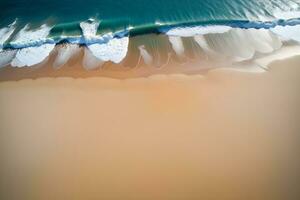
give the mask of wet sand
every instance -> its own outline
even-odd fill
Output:
[[[241,200],[272,200],[276,199],[293,200],[299,199],[299,174],[300,92],[300,56],[273,63],[267,73],[246,73],[223,69],[212,70],[205,75],[156,75],[146,78],[138,78],[122,80],[99,77],[93,78],[42,78],[35,80],[8,81],[0,83],[0,108],[1,188],[0,195],[1,199],[64,199],[115,199],[119,200],[132,199],[173,199],[188,200],[192,199]]]

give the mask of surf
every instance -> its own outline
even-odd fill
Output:
[[[97,2],[88,0],[86,5],[95,7],[96,13],[102,9],[103,14],[96,14],[96,17],[90,17],[86,20],[77,21],[75,17],[60,17],[64,20],[49,20],[45,23],[26,21],[22,13],[18,13],[19,17],[4,27],[0,28],[0,68],[9,67],[30,67],[38,65],[47,61],[52,54],[57,56],[52,62],[53,68],[60,69],[83,48],[82,67],[89,70],[97,68],[107,63],[133,67],[138,66],[142,63],[159,67],[163,66],[169,62],[181,63],[197,58],[223,62],[237,63],[254,60],[255,58],[273,53],[289,42],[299,43],[300,21],[299,3],[293,0],[283,1],[279,0],[265,1],[246,1],[242,0],[230,1],[203,1],[192,2],[195,7],[190,7],[191,1],[184,4],[176,1],[172,2],[160,2],[154,0],[150,8],[144,8],[142,4],[136,3],[131,6],[143,8],[145,18],[139,17],[134,13],[129,12],[131,8],[124,8],[123,12],[112,2],[101,2],[109,7],[99,7]],[[149,9],[154,5],[159,5],[163,6],[158,8],[166,11],[163,15],[155,9],[150,16]],[[114,15],[110,15],[107,11],[115,7]],[[36,4],[31,7],[36,8],[43,5]],[[74,5],[74,11],[81,8]],[[57,17],[62,14],[58,8]],[[170,9],[171,3],[176,9]],[[124,4],[129,2],[125,0],[121,0]],[[199,11],[195,8],[202,6]],[[135,39],[140,37],[144,40]],[[129,20],[126,15],[131,16]],[[136,10],[137,13],[143,10]],[[1,24],[5,24],[5,20]]]

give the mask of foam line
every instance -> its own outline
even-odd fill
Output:
[[[281,48],[282,44],[281,40],[294,40],[300,42],[300,25],[277,26],[268,30],[267,29],[239,28],[234,28],[228,25],[209,25],[205,26],[179,27],[173,27],[166,30],[168,40],[177,56],[184,57],[185,48],[182,37],[193,37],[196,42],[207,54],[216,55],[223,58],[230,59],[235,62],[239,62],[252,59],[257,53],[262,54],[269,54],[276,50]],[[7,58],[3,58],[0,62],[1,66],[4,66],[11,61],[11,66],[20,67],[36,65],[46,59],[49,55],[58,41],[64,40],[73,44],[85,44],[89,50],[86,57],[90,57],[89,53],[102,62],[107,62],[120,63],[126,57],[129,44],[129,37],[126,30],[113,33],[111,32],[100,35],[97,35],[97,31],[101,23],[91,19],[85,22],[81,22],[82,36],[75,37],[61,36],[61,40],[48,38],[52,27],[45,24],[36,29],[30,29],[28,24],[21,29],[11,40],[12,35],[15,30],[16,22],[5,28],[0,29],[1,42],[12,40],[9,44],[11,50],[17,48],[14,59],[11,52]],[[68,44],[65,48],[58,47],[58,54],[53,64],[54,68],[58,68],[66,64],[71,57],[76,52],[75,45]],[[147,65],[157,61],[156,57],[157,53],[149,53],[143,45],[139,43],[138,50],[141,56]],[[300,22],[296,19],[288,19],[289,23]],[[91,63],[86,64],[88,69],[93,68]],[[288,18],[291,16],[282,16],[282,18]],[[288,23],[286,21],[275,23]],[[295,13],[288,15],[295,16]],[[160,28],[165,25],[159,25]],[[163,41],[167,42],[167,39]]]
[[[209,26],[202,26],[184,27],[179,27],[171,28],[170,30],[164,31],[163,32],[168,35],[171,36],[172,36],[191,37],[197,35],[201,35],[217,33],[223,33],[227,32],[233,28],[229,26],[220,26],[213,25]]]
[[[149,25],[151,28],[147,28],[132,27],[114,32],[104,33],[97,35],[97,31],[101,23],[96,20],[90,19],[79,24],[82,30],[82,35],[72,35],[68,36],[64,35],[58,36],[54,38],[49,37],[49,33],[53,28],[45,24],[36,29],[31,29],[28,24],[20,30],[14,38],[6,44],[5,48],[21,48],[39,46],[46,43],[59,43],[62,41],[66,41],[75,44],[85,44],[87,45],[99,43],[105,43],[114,38],[128,37],[129,33],[141,34],[150,33],[162,33],[171,36],[192,37],[197,35],[218,34],[225,33],[237,28],[242,29],[270,29],[279,30],[285,27],[291,26],[289,27],[300,25],[300,12],[278,12],[280,13],[275,15],[279,18],[275,18],[270,21],[240,21],[242,20],[225,21],[216,25],[213,20],[210,25],[209,23],[204,25],[199,22],[194,22],[190,24],[180,24],[180,23],[172,25],[164,24],[159,24]],[[8,27],[0,29],[0,35],[4,33],[8,33],[6,37],[0,37],[2,43],[8,39],[12,34],[14,26],[11,25],[8,32]]]

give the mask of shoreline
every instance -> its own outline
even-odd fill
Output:
[[[23,78],[52,77],[66,76],[75,77],[103,76],[123,79],[132,77],[147,76],[155,74],[187,73],[185,74],[202,73],[214,68],[232,67],[241,64],[246,64],[248,69],[253,64],[257,64],[250,71],[255,71],[255,67],[259,72],[267,67],[251,62],[266,56],[271,55],[278,57],[275,53],[283,48],[295,48],[297,52],[300,52],[295,33],[298,27],[283,27],[290,29],[290,36],[285,36],[281,28],[273,31],[261,29],[249,29],[245,30],[239,29],[225,29],[223,26],[215,29],[206,27],[202,30],[186,29],[170,30],[168,34],[164,35],[151,34],[128,38],[129,37],[114,38],[109,34],[102,38],[102,43],[92,43],[85,46],[79,46],[75,44],[44,44],[37,47],[29,47],[16,50],[6,51],[4,50],[0,52],[1,57],[0,64],[0,80],[19,80]],[[84,22],[80,24],[82,30],[83,37],[88,41],[99,38],[95,29],[99,26],[99,22]],[[25,28],[24,32],[34,39],[39,33],[47,35],[51,27],[42,27],[42,29],[32,33]],[[295,42],[286,42],[286,37]],[[7,34],[11,34],[11,29]],[[200,31],[204,31],[202,35]]]
[[[234,71],[257,74],[267,72],[269,67],[280,60],[291,59],[294,57],[300,56],[300,46],[296,45],[292,46],[285,46],[271,54],[256,58],[251,61],[244,63],[233,65],[226,62],[219,67],[213,66],[217,64],[203,60],[200,60],[200,64],[197,60],[187,60],[180,63],[171,60],[166,63],[166,66],[162,67],[149,66],[140,60],[139,66],[133,67],[127,67],[111,63],[107,63],[103,66],[93,70],[87,70],[83,68],[81,63],[83,59],[83,52],[81,52],[67,62],[62,68],[56,69],[52,66],[57,52],[52,53],[47,60],[35,67],[14,68],[10,66],[0,69],[0,82],[15,81],[20,81],[23,79],[32,79],[34,80],[42,78],[72,78],[76,79],[85,78],[103,78],[121,80],[145,78],[153,76],[168,75],[182,75],[191,76],[195,75],[206,76],[215,71],[226,70],[234,72]],[[124,62],[133,62],[129,55],[129,58]]]

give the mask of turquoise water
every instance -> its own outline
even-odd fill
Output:
[[[0,0],[0,6],[1,10],[0,15],[0,28],[12,23],[16,18],[19,28],[30,22],[32,27],[38,26],[44,23],[54,25],[50,35],[53,37],[63,34],[76,35],[81,34],[79,23],[90,18],[94,18],[102,21],[97,32],[101,33],[120,30],[129,27],[133,27],[130,34],[141,34],[149,32],[157,32],[158,27],[157,24],[162,24],[168,26],[201,25],[206,24],[227,24],[238,27],[252,27],[268,25],[269,24],[250,23],[248,22],[270,21],[274,22],[279,19],[274,15],[278,12],[299,11],[300,0],[162,0],[114,0],[59,0],[55,1],[45,0]]]

